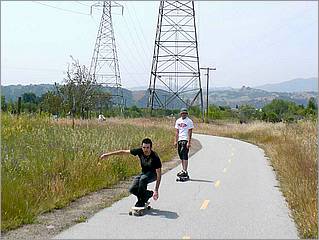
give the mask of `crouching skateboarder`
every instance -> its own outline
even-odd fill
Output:
[[[152,150],[152,141],[148,138],[143,139],[141,148],[139,148],[128,150],[120,150],[112,152],[102,154],[99,159],[104,159],[110,156],[114,155],[131,154],[139,157],[142,171],[139,175],[135,177],[131,186],[128,191],[133,194],[137,197],[137,201],[134,207],[144,207],[145,205],[152,196],[154,200],[157,200],[159,196],[158,192],[161,180],[161,169],[162,165],[159,157],[156,152]],[[147,185],[156,180],[156,183],[154,191],[155,192],[147,190]]]

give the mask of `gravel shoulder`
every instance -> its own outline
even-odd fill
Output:
[[[36,220],[35,223],[22,226],[22,227],[1,234],[1,239],[27,239],[50,239],[62,231],[82,221],[82,222],[89,218],[102,209],[110,206],[115,202],[129,195],[128,189],[134,177],[121,182],[111,188],[106,188],[86,195],[72,202],[66,207],[59,209],[55,209],[49,212],[39,215]],[[163,163],[162,170],[163,174],[172,169],[180,164],[180,161],[177,156],[170,161]],[[202,146],[198,140],[194,139],[192,141],[192,146],[190,150],[190,156],[194,154],[201,149]]]

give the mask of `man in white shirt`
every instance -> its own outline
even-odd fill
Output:
[[[180,118],[176,120],[175,126],[176,130],[175,139],[174,143],[175,147],[178,146],[178,153],[180,158],[182,162],[182,170],[176,175],[179,177],[184,177],[189,178],[188,171],[187,173],[188,161],[188,153],[191,146],[192,129],[194,128],[193,122],[188,116],[188,112],[186,108],[182,108],[180,113],[181,117]]]

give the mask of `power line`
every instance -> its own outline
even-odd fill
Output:
[[[68,12],[74,13],[77,14],[85,15],[90,16],[90,14],[86,14],[84,13],[71,10],[58,7],[53,6],[39,2],[35,1],[31,1],[35,3],[36,3],[49,7],[63,11]]]
[[[81,1],[73,1],[79,4],[85,6],[90,7],[92,6],[79,2]]]
[[[144,32],[142,31],[142,27],[140,26],[142,26],[137,16],[135,9],[134,4],[132,4],[132,8],[131,8],[133,11],[135,19],[136,19],[139,26],[139,29],[142,34],[143,39],[145,44],[142,44],[142,45],[144,51],[144,46],[146,45],[147,47],[147,51],[151,56],[152,52],[152,49],[150,49],[150,46],[145,43],[147,43],[147,40],[146,40]],[[135,29],[135,24],[132,26],[134,26],[136,33],[136,34],[138,37],[139,38],[139,35],[137,32],[136,27]],[[128,11],[129,15],[132,19],[133,20],[132,16],[131,16],[129,8],[128,7]],[[140,40],[141,43],[144,42],[139,39]],[[126,6],[126,3],[125,4]]]
[[[20,71],[24,70],[39,71],[50,71],[61,72],[65,72],[65,70],[58,69],[46,68],[37,68],[21,67],[9,67],[3,66],[0,68],[5,69],[11,70],[9,69],[16,70],[22,70]]]
[[[126,20],[125,16],[123,16],[124,22],[129,34],[128,34],[130,37],[134,45],[134,46],[138,46],[138,45],[135,40],[132,33],[129,25]],[[147,59],[147,56],[145,52],[146,51],[141,51],[140,48],[136,47],[135,50],[141,55],[143,54],[141,54],[142,52]],[[138,57],[137,59],[141,59],[141,62],[143,66],[145,69],[146,70],[148,71],[147,67],[142,59]]]

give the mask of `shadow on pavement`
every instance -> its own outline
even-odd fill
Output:
[[[187,181],[199,182],[212,183],[215,181],[209,180],[195,179],[191,179],[191,178]]]
[[[175,212],[167,211],[157,209],[153,209],[153,208],[145,212],[148,215],[154,216],[158,216],[170,219],[176,219],[180,216]]]

